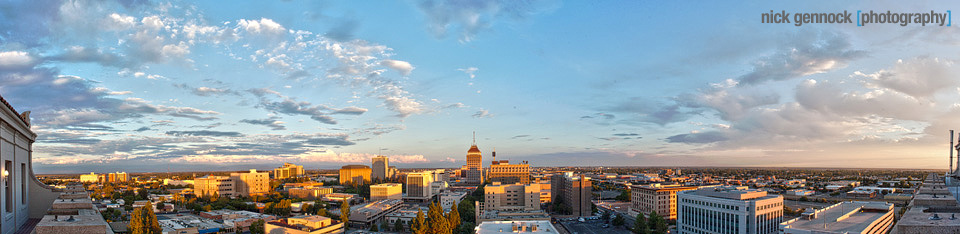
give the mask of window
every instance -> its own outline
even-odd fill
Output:
[[[26,163],[21,163],[20,173],[21,191],[21,204],[26,204],[26,200],[27,194],[26,195],[27,190],[26,186],[27,186]]]
[[[5,160],[4,170],[3,173],[5,196],[5,212],[9,213],[13,212],[13,202],[12,195],[13,197],[12,185],[11,172],[13,168],[11,161]]]

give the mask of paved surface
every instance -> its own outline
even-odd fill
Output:
[[[630,231],[622,227],[614,227],[604,228],[601,226],[605,223],[600,220],[591,220],[583,223],[575,221],[571,222],[563,222],[563,224],[568,230],[572,234],[630,234]]]

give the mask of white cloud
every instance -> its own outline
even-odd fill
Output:
[[[928,98],[937,92],[958,85],[958,80],[954,74],[959,74],[952,61],[943,59],[935,58],[920,57],[906,61],[898,60],[894,66],[888,70],[883,70],[870,74],[864,74],[858,71],[854,75],[859,76],[867,77],[870,84],[895,90],[919,98]]]
[[[410,74],[413,69],[416,69],[409,62],[397,60],[387,59],[380,62],[380,65],[388,67],[397,71],[398,72],[402,75],[406,76]]]
[[[0,53],[0,69],[7,70],[17,70],[30,68],[34,66],[39,61],[27,52],[19,51],[4,51]]]
[[[130,29],[136,25],[135,18],[131,16],[124,15],[116,13],[111,13],[108,17],[104,22],[104,26],[109,29],[118,31]]]
[[[472,79],[476,77],[476,72],[478,72],[480,70],[476,67],[470,67],[466,68],[460,68],[456,70],[461,71],[465,73]]]
[[[283,35],[287,30],[281,25],[271,19],[263,18],[259,19],[261,20],[250,20],[242,19],[237,22],[237,25],[242,29],[249,33],[267,35],[272,36],[276,36]]]

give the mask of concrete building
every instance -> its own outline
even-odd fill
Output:
[[[216,176],[210,175],[194,179],[194,194],[198,196],[210,196],[233,197],[259,195],[268,193],[270,188],[269,183],[269,175],[265,172],[257,172],[254,168],[247,173],[231,173],[230,176]]]
[[[333,220],[327,217],[312,215],[307,216],[297,216],[274,221],[266,222],[264,226],[264,233],[305,234],[328,234],[343,233],[345,229],[343,223],[337,220]]]
[[[394,176],[390,173],[389,158],[385,156],[377,156],[371,159],[371,165],[372,169],[371,178],[373,180],[385,180]]]
[[[504,184],[511,184],[515,183],[530,184],[530,165],[525,161],[518,164],[510,164],[508,160],[501,160],[499,161],[492,161],[490,168],[488,169],[487,176],[488,180],[495,182],[500,182]]]
[[[301,187],[297,188],[290,188],[288,191],[289,196],[296,198],[307,199],[315,199],[322,198],[323,195],[333,193],[333,188],[327,187]]]
[[[43,207],[46,215],[40,214],[37,218],[41,220],[32,227],[25,224],[19,227],[20,230],[15,233],[26,233],[23,229],[28,228],[33,228],[33,233],[40,234],[79,233],[111,233],[111,228],[98,211],[84,188],[83,184],[69,184],[59,191],[59,197],[54,200],[48,206]],[[31,197],[31,205],[35,205],[32,202],[43,198],[38,197]],[[4,233],[13,233],[15,232],[7,232],[7,227],[3,226]],[[34,217],[32,206],[30,217]]]
[[[560,232],[548,221],[538,221],[486,221],[479,224],[475,229],[475,233],[480,234],[491,234],[514,233],[552,234],[559,234]]]
[[[735,233],[758,234],[771,234],[779,232],[779,226],[783,218],[783,197],[779,195],[768,195],[766,191],[751,189],[745,186],[718,186],[678,192],[678,208],[677,229],[680,234],[718,234]]]
[[[574,176],[572,172],[565,172],[551,176],[551,199],[554,204],[560,204],[569,207],[573,215],[578,216],[592,216],[592,187],[590,179],[582,175]]]
[[[401,208],[403,204],[403,200],[397,200],[390,199],[386,200],[382,200],[350,207],[349,225],[353,226],[362,227],[370,227],[370,225],[376,225],[383,221],[386,215]],[[335,209],[327,212],[329,212],[339,215],[339,209]]]
[[[694,190],[699,187],[693,186],[671,185],[663,185],[656,183],[648,185],[636,185],[630,186],[631,192],[631,206],[629,214],[634,217],[638,214],[642,214],[647,215],[654,211],[659,215],[668,220],[677,220],[677,193],[681,191]]]
[[[82,174],[79,179],[81,183],[98,183],[100,182],[99,177],[98,175],[92,172],[89,174]]]
[[[198,216],[223,223],[225,228],[230,229],[244,231],[249,231],[249,226],[254,222],[261,219],[267,222],[277,220],[276,216],[259,213],[250,211],[222,209],[223,210],[214,210],[206,212],[200,212]]]
[[[440,203],[441,207],[445,210],[448,210],[452,208],[453,204],[458,204],[465,199],[465,198],[468,194],[465,192],[444,192],[440,194]]]
[[[539,184],[522,184],[518,183],[512,184],[502,184],[498,182],[493,182],[493,184],[484,186],[484,201],[482,209],[485,210],[510,211],[533,211],[540,210],[540,191]]]
[[[284,165],[280,167],[273,170],[274,178],[278,179],[282,179],[300,177],[306,175],[302,165],[297,165],[290,163],[284,163]]]
[[[822,209],[815,209],[809,208],[803,212],[801,216],[784,222],[780,224],[780,234],[805,234],[838,233],[881,234],[885,234],[889,232],[894,223],[894,204],[883,202],[841,202]]]
[[[342,202],[355,203],[360,202],[362,199],[358,194],[338,193],[332,193],[328,194],[323,194],[321,200],[327,202],[331,202],[344,203]]]
[[[370,186],[370,201],[376,201],[390,199],[402,199],[402,195],[403,185],[398,183],[384,183]]]
[[[349,184],[365,184],[369,182],[371,175],[371,168],[367,166],[363,165],[347,165],[342,167],[339,171],[339,176],[340,184],[344,185]]]
[[[428,200],[433,196],[431,188],[431,183],[434,182],[434,175],[433,171],[424,171],[420,172],[408,173],[406,177],[407,194],[407,198]]]
[[[936,173],[930,173],[923,182],[922,186],[919,193],[914,195],[913,199],[905,209],[909,209],[899,218],[890,234],[920,234],[943,233],[960,233],[960,208],[956,198],[952,195],[948,195],[942,194],[946,191],[957,189],[956,187],[946,185],[946,178]]]

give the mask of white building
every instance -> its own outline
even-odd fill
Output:
[[[52,191],[53,187],[45,185],[36,179],[32,170],[31,160],[33,148],[32,143],[36,141],[37,135],[31,131],[29,112],[18,113],[7,101],[0,97],[0,171],[0,184],[2,184],[2,192],[0,192],[0,211],[3,217],[0,221],[0,234],[14,233],[24,225],[29,218],[42,218],[58,196]]]
[[[479,224],[475,229],[475,233],[480,234],[491,234],[514,233],[553,234],[559,234],[560,232],[548,221],[486,221]]]
[[[755,234],[767,234],[778,233],[779,225],[782,221],[783,211],[783,197],[779,195],[768,195],[765,191],[750,189],[745,186],[720,186],[683,191],[678,193],[678,214],[677,231],[682,234],[727,234],[732,233]]]

